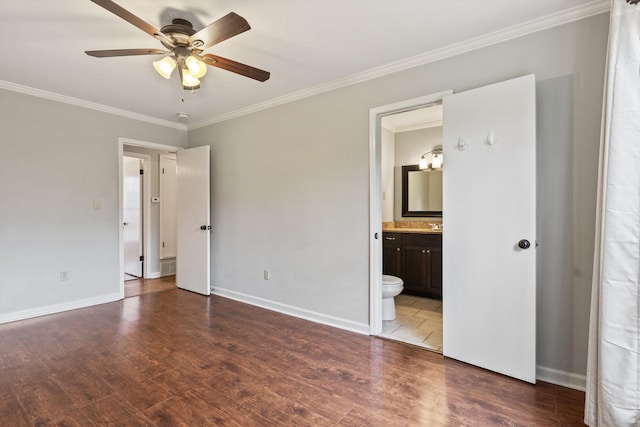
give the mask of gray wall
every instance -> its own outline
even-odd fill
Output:
[[[118,293],[120,284],[118,235],[119,231],[118,206],[118,136],[183,147],[187,144],[187,132],[0,89],[0,272],[0,319],[7,314],[84,301]],[[59,281],[61,270],[69,271],[69,281]],[[100,210],[94,209],[94,201],[100,205]]]
[[[538,315],[538,365],[577,374],[585,373],[589,299],[592,258],[599,130],[608,23],[608,15],[604,14],[464,54],[189,132],[189,146],[210,145],[212,154],[212,285],[297,308],[368,324],[369,300],[368,202],[369,156],[368,112],[370,108],[449,89],[462,91],[534,72],[538,83],[538,154],[539,234],[542,245],[539,250]],[[271,268],[272,280],[262,280],[262,269]]]

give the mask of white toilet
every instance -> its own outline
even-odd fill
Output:
[[[403,289],[403,280],[397,277],[388,275],[382,275],[382,320],[387,321],[394,320],[396,317],[395,304],[394,297],[400,294]]]

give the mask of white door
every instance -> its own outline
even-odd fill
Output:
[[[177,205],[176,201],[177,191],[177,186],[176,175],[177,171],[175,154],[160,154],[160,239],[161,243],[160,248],[160,259],[172,258],[176,258],[176,225]]]
[[[176,271],[176,284],[180,288],[206,295],[210,295],[210,175],[209,170],[210,161],[209,146],[203,146],[177,152],[177,248]]]
[[[443,139],[445,164],[443,170],[443,351],[446,356],[535,384],[536,338],[536,270],[535,241],[536,237],[535,110],[535,75],[523,77],[448,96],[443,99],[444,118]]]
[[[123,229],[124,251],[124,273],[138,277],[142,277],[142,264],[141,257],[143,253],[142,242],[142,221],[141,196],[142,182],[141,178],[142,160],[138,158],[123,156]]]

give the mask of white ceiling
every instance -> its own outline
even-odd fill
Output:
[[[602,12],[608,1],[601,0],[321,0],[115,0],[118,4],[158,28],[166,24],[174,17],[185,17],[193,22],[196,30],[233,11],[247,19],[252,29],[206,50],[271,72],[271,79],[262,83],[213,67],[202,80],[202,87],[193,94],[182,89],[177,78],[165,80],[154,71],[151,64],[155,56],[136,56],[98,59],[84,55],[85,50],[161,47],[160,43],[142,31],[89,0],[3,0],[0,9],[0,79],[3,87],[22,90],[24,86],[176,123],[178,112],[187,112],[191,124],[215,119],[246,108],[362,74],[370,70],[542,18],[547,22]]]

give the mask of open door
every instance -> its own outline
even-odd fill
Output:
[[[529,75],[511,80],[445,97],[443,101],[444,116],[443,139],[445,165],[443,169],[443,331],[443,349],[446,356],[535,384],[536,358],[536,247],[535,100],[535,76]]]
[[[137,277],[143,277],[142,261],[143,250],[142,241],[142,182],[141,178],[142,162],[139,158],[124,156],[123,159],[123,230],[124,252],[124,272],[129,275]]]
[[[177,248],[176,271],[176,285],[180,288],[205,295],[210,295],[210,153],[210,146],[203,146],[177,152]]]

